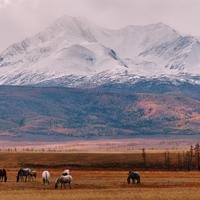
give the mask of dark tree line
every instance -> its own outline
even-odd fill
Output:
[[[147,160],[148,156],[149,157],[148,153],[146,153],[145,149],[142,149],[142,162],[143,169],[150,169],[159,168],[165,170],[188,170],[186,171],[195,170],[200,170],[200,145],[198,144],[194,145],[196,146],[191,146],[189,150],[188,151],[178,152],[171,152],[171,153],[168,151],[163,153],[163,163],[158,163],[148,162],[150,159]]]

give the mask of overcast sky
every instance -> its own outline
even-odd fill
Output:
[[[1,51],[14,42],[19,41],[40,31],[51,23],[57,18],[63,15],[78,16],[84,16],[93,21],[99,25],[111,28],[119,28],[130,24],[139,25],[161,22],[166,23],[184,34],[200,35],[200,0],[0,0],[0,51]]]

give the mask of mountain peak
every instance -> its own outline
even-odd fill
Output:
[[[87,18],[79,16],[80,17],[75,17],[67,15],[65,15],[61,17],[56,20],[50,27],[56,29],[60,30],[61,29],[66,29],[75,27],[79,27],[82,28],[88,26],[86,27],[91,26],[92,26],[92,24]]]
[[[43,31],[32,37],[11,46],[0,55],[0,84],[24,85],[31,84],[38,84],[47,81],[48,83],[56,81],[56,82],[63,81],[68,85],[72,86],[76,86],[85,82],[95,85],[111,82],[134,82],[136,77],[147,77],[145,78],[159,77],[164,75],[169,76],[179,76],[179,73],[188,73],[192,72],[199,76],[200,72],[193,67],[200,66],[200,56],[199,58],[200,45],[199,40],[194,37],[191,39],[182,36],[169,26],[161,22],[154,24],[139,26],[128,26],[124,28],[116,30],[102,28],[92,23],[84,17],[74,17],[66,15],[56,20],[53,24]]]
[[[89,23],[89,20],[85,17],[79,16],[77,17],[66,15],[63,16],[57,19],[54,23],[55,24],[60,24],[67,25],[69,23],[74,23],[78,21],[84,23]]]

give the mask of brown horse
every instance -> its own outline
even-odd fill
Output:
[[[5,169],[0,169],[0,181],[2,182],[4,182],[2,181],[7,182],[7,173]]]
[[[31,181],[35,180],[36,182],[37,172],[35,171],[31,171],[29,175]]]

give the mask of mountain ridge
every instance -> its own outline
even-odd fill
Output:
[[[183,36],[169,26],[162,23],[153,24],[142,26],[127,26],[121,29],[117,29],[113,30],[100,27],[90,22],[86,18],[64,16],[57,20],[43,31],[30,38],[28,38],[19,43],[12,45],[0,54],[0,85],[42,85],[47,86],[47,82],[52,86],[54,82],[60,82],[60,85],[67,87],[80,87],[84,85],[91,87],[110,83],[127,83],[134,84],[136,79],[143,77],[149,79],[167,77],[174,80],[178,79],[187,82],[198,84],[200,83],[200,79],[197,78],[200,74],[200,43],[198,37],[188,36]],[[74,80],[68,77],[76,77]],[[80,80],[83,80],[80,85]],[[196,79],[193,79],[194,75]]]

